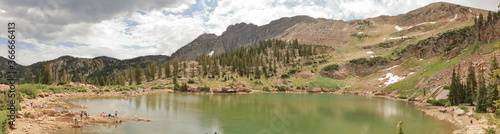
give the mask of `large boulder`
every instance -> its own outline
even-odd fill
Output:
[[[459,116],[463,116],[465,113],[465,111],[461,109],[457,109],[454,111],[455,115]]]

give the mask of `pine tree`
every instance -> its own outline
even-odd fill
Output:
[[[129,80],[128,78],[129,82],[129,85],[133,85],[133,81],[135,80],[134,73],[132,67],[130,67],[129,70],[128,76]]]
[[[44,71],[42,79],[42,83],[44,84],[48,84],[48,85],[52,84],[53,80],[52,79],[52,73],[51,64],[45,64]]]
[[[178,85],[177,81],[177,77],[179,69],[179,60],[177,59],[175,59],[173,63],[173,73],[172,71],[173,75],[173,83],[174,85]]]
[[[490,11],[489,10],[487,17],[487,22],[489,22],[493,20],[492,12]]]
[[[461,87],[460,86],[460,81],[456,73],[455,68],[453,70],[451,81],[450,91],[448,97],[448,98],[452,105],[457,105],[461,103],[460,94]]]
[[[495,71],[500,69],[498,64],[496,56],[493,56],[493,60],[491,64],[490,69],[491,74],[488,75],[491,76],[489,80],[489,84],[487,90],[487,107],[493,109],[494,107],[494,102],[495,100],[499,100],[499,92],[497,89],[498,86],[500,82],[500,74],[496,73],[494,73]]]
[[[472,67],[472,63],[469,64],[469,65],[467,78],[465,94],[465,102],[473,104],[472,103],[475,99],[475,94],[477,87],[477,82],[475,76],[475,71],[473,65]]]
[[[480,13],[478,19],[478,24],[481,26],[483,23],[483,18],[484,20],[483,16],[483,15],[484,14]]]
[[[171,77],[170,63],[171,62],[167,62],[165,66],[165,77],[167,78]]]
[[[138,85],[142,84],[142,79],[143,73],[142,75],[143,72],[141,67],[139,66],[141,65],[137,65],[136,68],[135,76],[136,84]]]
[[[40,69],[36,69],[35,76],[35,81],[34,81],[36,84],[41,83],[41,70]]]
[[[63,72],[61,77],[61,81],[68,81],[68,77],[67,70],[65,69],[63,69]]]
[[[477,101],[476,109],[475,111],[479,113],[485,113],[487,109],[486,98],[486,85],[484,75],[484,70],[482,69],[480,69],[480,74],[478,76],[479,78],[478,83],[479,83],[477,87],[477,97],[476,103]]]

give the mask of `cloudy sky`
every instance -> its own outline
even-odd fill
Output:
[[[361,19],[383,15],[395,15],[407,12],[437,1],[436,0],[300,0],[167,0],[0,0],[0,30],[0,43],[4,51],[0,51],[0,56],[6,57],[7,27],[7,22],[16,22],[17,49],[16,61],[25,66],[39,61],[50,60],[63,55],[71,55],[77,57],[93,58],[99,56],[106,56],[125,59],[146,55],[169,55],[201,34],[206,33],[213,33],[220,35],[229,25],[242,22],[264,25],[275,19],[300,15],[306,15],[317,18],[322,18],[346,20]],[[448,2],[484,9],[497,11],[498,0],[449,0]]]

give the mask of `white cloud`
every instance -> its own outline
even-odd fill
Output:
[[[300,15],[307,15],[312,17],[342,20],[360,19],[382,15],[394,15],[401,14],[437,1],[437,0],[345,0],[333,0],[329,1],[317,0],[312,1],[294,0],[256,0],[252,1],[242,0],[218,0],[215,7],[210,7],[216,1],[206,0],[178,0],[174,6],[143,8],[153,4],[145,4],[132,9],[127,12],[116,13],[110,18],[106,15],[92,18],[100,21],[66,21],[59,18],[57,23],[42,17],[46,15],[55,15],[66,16],[71,15],[63,11],[40,13],[42,10],[31,8],[24,12],[31,17],[13,18],[1,14],[10,11],[0,10],[0,23],[15,20],[34,32],[18,33],[19,39],[32,44],[37,47],[19,51],[19,61],[23,64],[29,64],[39,61],[53,59],[63,55],[70,55],[90,58],[102,55],[123,59],[146,55],[160,54],[169,55],[184,45],[190,42],[204,32],[213,33],[220,35],[229,25],[242,22],[264,25],[279,18]],[[476,4],[480,2],[452,0],[448,2],[486,8],[487,4]],[[71,42],[88,45],[72,47],[57,45],[51,45],[59,42]],[[32,33],[44,34],[42,36],[28,36]],[[125,20],[136,22],[130,26]],[[120,11],[124,10],[113,6],[113,10]],[[0,37],[5,37],[6,33],[0,32]],[[57,29],[49,32],[42,29]],[[140,15],[137,10],[146,13]],[[49,44],[38,43],[40,40]],[[488,0],[487,3],[496,3]],[[61,7],[62,10],[69,7]],[[23,13],[16,10],[15,13]],[[496,8],[495,4],[490,4]],[[73,10],[77,12],[81,10]]]

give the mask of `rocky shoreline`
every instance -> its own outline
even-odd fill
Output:
[[[156,90],[138,90],[122,91],[100,92],[69,92],[52,94],[42,93],[38,97],[31,99],[26,99],[20,103],[22,110],[18,112],[15,129],[9,130],[8,133],[13,133],[17,134],[24,133],[31,133],[44,134],[53,133],[60,129],[69,128],[79,128],[85,126],[108,126],[128,121],[144,121],[149,122],[149,119],[134,118],[104,117],[99,115],[83,116],[80,115],[84,110],[73,111],[69,110],[56,110],[52,107],[57,107],[62,109],[79,108],[86,108],[87,106],[64,102],[66,100],[75,98],[98,97],[132,97],[151,94],[162,93],[173,93],[173,90],[165,89],[160,89]],[[77,123],[73,120],[77,117]]]
[[[403,99],[399,99],[396,95],[389,92],[367,92],[361,91],[347,92],[343,92],[339,91],[334,94],[353,95],[357,95],[378,97],[393,100],[401,101],[405,101],[414,105],[417,106],[417,110],[421,111],[427,115],[434,117],[440,120],[444,120],[449,122],[454,125],[459,129],[453,131],[453,134],[485,134],[483,128],[494,127],[499,133],[497,126],[488,124],[488,120],[483,118],[477,119],[473,116],[477,113],[473,112],[474,106],[467,106],[470,112],[466,112],[456,106],[447,107],[437,106],[433,106],[427,102],[423,102],[423,100]],[[493,113],[489,113],[484,116],[494,116]],[[472,121],[472,123],[469,122]]]

